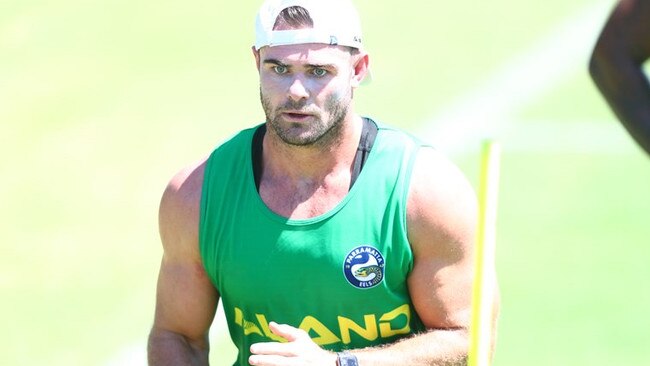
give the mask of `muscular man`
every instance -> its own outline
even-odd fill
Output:
[[[590,61],[590,73],[594,81],[614,112],[631,135],[646,152],[650,154],[650,85],[647,78],[642,69],[642,65],[650,56],[650,0],[621,0],[615,8],[603,29],[597,42]]]
[[[230,337],[240,352],[233,365],[464,365],[467,356],[477,204],[473,190],[459,170],[434,149],[401,131],[355,113],[353,94],[368,73],[369,56],[363,48],[359,18],[349,0],[268,0],[262,5],[257,18],[254,54],[260,79],[260,94],[266,122],[244,130],[216,149],[209,157],[181,171],[170,181],[160,205],[160,230],[164,252],[159,275],[155,319],[149,342],[150,365],[206,365],[208,361],[208,333],[218,302],[223,301]],[[490,277],[490,286],[496,286],[496,277]]]

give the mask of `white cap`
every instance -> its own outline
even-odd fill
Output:
[[[259,10],[256,20],[255,49],[258,50],[265,46],[291,45],[295,44],[316,43],[346,46],[362,49],[362,32],[358,13],[350,0],[265,0]],[[285,9],[293,6],[299,6],[307,10],[313,21],[313,28],[290,30],[272,30],[279,14]]]

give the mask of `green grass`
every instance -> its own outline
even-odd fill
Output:
[[[503,310],[500,325],[499,347],[495,364],[502,365],[528,364],[551,365],[586,364],[595,365],[645,363],[649,359],[642,346],[647,340],[647,329],[650,319],[641,315],[650,304],[650,298],[644,284],[650,273],[646,264],[650,249],[645,245],[650,231],[646,224],[650,205],[650,198],[646,192],[650,178],[647,157],[628,154],[614,157],[571,154],[518,154],[504,156],[499,228],[498,266],[503,295]],[[531,353],[536,355],[531,362]]]
[[[109,2],[69,0],[55,4],[36,0],[0,5],[0,212],[0,285],[4,351],[0,356],[2,365],[104,365],[127,347],[145,344],[153,313],[155,283],[161,252],[157,231],[157,203],[168,178],[181,167],[209,152],[217,143],[239,129],[262,120],[251,50],[253,16],[258,3],[180,2]],[[504,141],[498,229],[497,256],[503,303],[495,365],[577,365],[646,364],[650,359],[646,351],[650,298],[643,279],[650,277],[647,218],[650,213],[650,167],[647,159],[629,140],[630,148],[589,154],[550,148],[546,153],[511,149],[512,141]],[[589,1],[518,2],[501,0],[481,4],[416,2],[400,8],[359,0],[367,45],[372,54],[373,83],[358,92],[358,110],[415,132],[422,123],[565,19],[588,5]],[[587,77],[586,68],[565,79],[515,116],[524,130],[529,122],[551,124],[549,131],[562,131],[562,124],[574,121],[617,124]],[[478,155],[459,154],[452,156],[475,184],[478,176]],[[214,365],[229,364],[221,356],[232,352],[229,346],[217,341],[213,348]],[[584,136],[557,136],[561,139],[590,139],[588,131]],[[518,137],[524,141],[538,137],[532,134]]]

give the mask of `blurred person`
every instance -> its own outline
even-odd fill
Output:
[[[616,5],[600,34],[592,54],[589,67],[592,78],[616,115],[631,135],[644,150],[650,154],[650,85],[647,78],[642,69],[643,64],[650,56],[650,0],[621,0]]]
[[[254,55],[260,79],[260,96],[266,122],[239,132],[204,159],[181,171],[171,180],[161,199],[159,218],[161,238],[164,252],[159,274],[155,316],[149,340],[148,355],[150,365],[208,365],[208,334],[219,300],[223,303],[231,339],[239,351],[234,365],[465,365],[468,352],[477,204],[474,192],[460,170],[434,149],[403,131],[356,114],[353,95],[368,73],[369,57],[363,47],[359,17],[349,0],[267,0],[257,14]],[[499,310],[495,299],[494,322]],[[496,289],[496,276],[490,279]]]

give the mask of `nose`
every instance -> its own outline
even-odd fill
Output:
[[[305,85],[304,81],[299,78],[295,78],[289,88],[288,93],[289,98],[295,101],[299,101],[302,99],[306,99],[309,97],[309,93]]]

